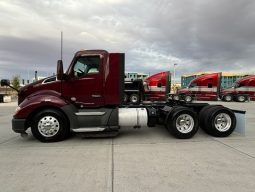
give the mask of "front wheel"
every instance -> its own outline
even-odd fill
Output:
[[[69,135],[70,130],[68,125],[69,125],[68,121],[63,113],[57,110],[51,109],[46,109],[39,112],[34,116],[31,128],[32,133],[34,137],[42,142],[55,142],[63,140]]]
[[[224,101],[229,102],[231,102],[233,100],[233,96],[231,95],[226,95],[223,97]]]
[[[176,137],[182,139],[187,139],[193,137],[198,130],[198,119],[196,113],[191,110],[191,109],[184,107],[180,107],[175,109],[169,115],[167,120],[166,122],[166,126],[170,133]]]
[[[245,102],[247,100],[246,96],[242,95],[238,95],[237,97],[237,101],[240,102]]]

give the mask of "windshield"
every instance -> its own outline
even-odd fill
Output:
[[[240,85],[239,83],[235,83],[234,82],[233,87],[237,88],[241,86]]]
[[[189,84],[188,88],[196,87],[197,85],[198,84],[193,82]]]

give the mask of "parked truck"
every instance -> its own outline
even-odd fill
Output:
[[[59,60],[57,66],[57,78],[51,77],[34,82],[21,88],[18,93],[18,106],[12,120],[12,128],[14,132],[24,135],[29,127],[34,137],[43,142],[53,142],[63,140],[69,136],[71,131],[77,133],[91,135],[116,136],[122,127],[123,128],[131,126],[135,128],[148,127],[154,126],[159,123],[165,125],[169,132],[177,138],[185,139],[193,137],[200,126],[208,133],[214,136],[225,137],[231,134],[235,128],[236,124],[236,118],[234,111],[222,106],[216,105],[210,105],[206,103],[186,103],[181,101],[171,100],[163,102],[152,102],[136,105],[123,104],[124,98],[124,64],[125,62],[124,53],[110,53],[104,50],[83,50],[76,53],[66,72],[64,74],[62,60]],[[1,85],[9,85],[9,80],[1,80]]]
[[[240,79],[236,81],[232,87],[226,88],[221,91],[221,93],[220,98],[224,101],[230,102],[232,100],[240,102],[244,102],[248,100],[255,100],[255,75],[251,75]]]
[[[255,76],[250,76],[240,79],[239,80],[235,82],[234,86],[230,88],[222,89],[221,84],[222,73],[211,73],[213,74],[208,74],[200,76],[192,80],[189,84],[187,88],[182,89],[178,90],[177,94],[171,95],[169,96],[175,98],[189,102],[193,100],[194,99],[199,100],[210,101],[215,100],[215,101],[220,99],[224,101],[232,101],[232,100],[240,102],[244,102],[250,99],[255,99]]]
[[[142,102],[145,101],[166,101],[170,92],[171,80],[171,76],[170,71],[165,71],[167,72],[162,72],[154,74],[144,79],[144,81],[141,79],[135,79],[125,78],[124,102],[127,103],[137,104]]]

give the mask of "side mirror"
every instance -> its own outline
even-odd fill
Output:
[[[63,80],[63,75],[64,77],[63,73],[64,75],[63,70],[63,61],[62,60],[58,60],[57,65],[57,80]]]
[[[6,79],[2,79],[1,82],[1,86],[10,86],[10,80]]]

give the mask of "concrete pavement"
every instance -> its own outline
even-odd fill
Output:
[[[254,191],[255,186],[255,102],[248,103],[221,103],[231,108],[247,110],[247,122],[246,137],[235,133],[226,138],[216,138],[209,136],[201,130],[190,140],[179,140],[174,138],[161,126],[136,130],[132,129],[123,129],[118,137],[112,139],[108,138],[96,139],[85,139],[78,136],[73,136],[66,141],[55,143],[41,143],[33,138],[30,133],[27,138],[23,138],[11,131],[11,116],[15,108],[15,104],[0,104],[0,191],[70,191],[113,191],[117,192],[128,191],[157,191],[162,192],[167,191],[243,191]]]

